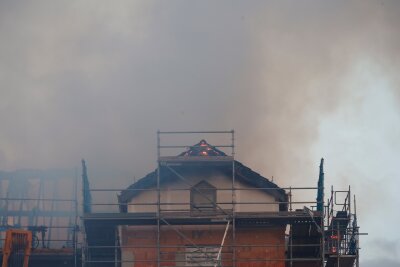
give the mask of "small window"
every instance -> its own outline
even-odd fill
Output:
[[[201,181],[201,182],[197,184],[191,188],[191,211],[194,212],[208,212],[215,211],[216,207],[216,188],[210,184],[205,181]]]

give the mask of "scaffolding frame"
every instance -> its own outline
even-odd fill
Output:
[[[124,214],[104,213],[97,213],[86,216],[85,220],[112,221],[116,221],[115,225],[156,225],[158,218],[157,213]],[[320,225],[322,221],[317,222],[318,217],[314,217],[314,221],[308,214],[308,209],[300,210],[293,210],[286,212],[280,212],[279,218],[286,221],[292,231],[293,223],[309,218],[308,224],[312,224]],[[322,266],[327,266],[327,260],[323,256],[328,254],[321,255],[314,258],[301,258],[291,257],[276,259],[269,259],[251,258],[244,260],[250,262],[265,261],[284,261],[289,263],[289,266],[296,266],[296,263],[303,262],[309,262],[324,261]],[[113,248],[111,249],[142,248],[153,249],[180,248],[180,246],[161,245],[160,242],[153,246],[145,245],[134,245],[102,246],[103,245],[85,247],[89,249],[96,249]],[[352,233],[350,227],[338,228],[346,232],[347,238],[337,241],[337,260],[339,265],[341,257],[346,257],[346,255],[342,256],[349,249],[348,245],[349,238]],[[271,244],[256,245],[246,244],[241,244],[229,245],[229,244],[224,247],[234,248],[251,247],[277,248],[282,246]],[[314,247],[318,246],[327,249],[329,248],[323,238],[321,242],[310,244],[295,244],[291,243],[287,248],[306,247]],[[170,217],[160,219],[160,226],[173,226],[178,224],[182,221],[172,221],[176,218]],[[121,266],[117,264],[130,261],[119,260],[107,261],[90,260],[89,257],[86,263],[109,263],[109,266]],[[315,203],[310,201],[294,201],[290,199],[287,203],[292,206]],[[308,187],[303,187],[299,188],[291,187],[284,189],[291,190],[291,192],[309,190],[315,190],[318,188]],[[274,202],[247,202],[243,204],[251,204],[255,205],[262,204],[274,205]],[[145,262],[152,263],[157,262],[159,258],[150,260],[137,260],[131,261],[136,263]],[[155,203],[146,203],[140,204],[136,203],[126,204],[132,206],[145,205],[143,206],[158,205]],[[185,237],[184,233],[180,232],[179,230],[175,229],[178,235]],[[222,225],[222,219],[218,222],[210,223],[216,225]],[[199,222],[195,225],[206,224],[211,224],[208,222]],[[118,205],[114,204],[101,203],[103,204],[93,204],[96,205]],[[357,263],[358,261],[358,252],[359,246],[357,240]],[[289,241],[292,241],[291,230],[289,233]],[[223,202],[217,204],[232,204],[232,202]],[[325,225],[325,232],[329,229],[329,225]],[[160,259],[160,262],[165,263],[169,261]],[[328,204],[323,207],[328,210]],[[243,217],[239,215],[237,218],[242,219]],[[185,203],[172,203],[180,205]],[[168,203],[160,203],[161,206]],[[144,223],[136,223],[141,220]],[[107,189],[100,189],[101,192]],[[271,213],[270,217],[275,216]],[[354,235],[358,238],[358,234]],[[140,190],[143,191],[150,191],[148,190]],[[188,242],[191,239],[187,238]]]
[[[236,205],[235,182],[235,133],[233,129],[229,131],[157,131],[157,204],[157,267],[161,267],[161,250],[160,245],[161,225],[161,221],[168,224],[162,213],[161,204],[161,189],[160,185],[161,177],[161,168],[164,166],[174,173],[178,177],[187,184],[189,188],[193,188],[200,194],[214,205],[226,215],[225,219],[228,225],[231,224],[232,230],[231,229],[232,237],[231,235],[233,245],[232,258],[232,265],[236,267],[236,250],[235,246],[236,242],[236,222],[235,217]],[[164,135],[183,135],[191,134],[215,134],[230,135],[231,143],[227,145],[225,144],[217,144],[212,146],[215,148],[227,148],[232,150],[230,156],[225,156],[228,164],[231,164],[232,168],[231,183],[231,191],[232,207],[231,214],[226,213],[221,207],[221,206],[195,187],[195,185],[190,183],[187,179],[176,171],[173,166],[174,160],[168,157],[161,157],[162,149],[177,148],[187,148],[191,145],[163,145],[161,137]],[[205,158],[211,161],[216,158],[210,157]],[[178,234],[185,237],[183,233],[178,230]],[[214,262],[215,267],[219,262]],[[201,249],[194,244],[198,250]],[[186,239],[190,240],[187,236]],[[207,253],[206,256],[208,258]]]
[[[31,255],[33,260],[44,255],[53,261],[55,257],[61,256],[67,258],[77,266],[80,253],[78,248],[79,230],[78,191],[78,179],[76,171],[74,177],[59,177],[39,172],[31,177],[26,175],[21,177],[16,176],[11,173],[0,177],[0,233],[4,232],[9,229],[23,229],[29,231],[32,235],[32,250]],[[71,196],[67,198],[58,197],[58,191],[60,188],[60,182],[67,182],[71,187]],[[15,183],[18,183],[23,180],[27,185],[32,182],[38,182],[38,187],[37,194],[32,196],[31,188],[15,187]],[[59,218],[63,218],[66,225],[60,224]],[[4,242],[6,238],[0,238],[0,245]],[[60,205],[68,207],[59,208]],[[55,235],[63,237],[52,237]],[[35,208],[28,208],[33,205]]]
[[[342,259],[350,256],[356,258],[353,264],[359,265],[359,244],[355,205],[355,195],[354,199],[354,213],[352,210],[350,189],[342,191],[334,191],[332,186],[330,198],[325,202],[324,197],[319,201],[294,201],[293,197],[295,192],[324,190],[323,184],[316,187],[261,188],[237,188],[235,178],[235,142],[234,131],[168,132],[157,131],[157,179],[155,188],[120,189],[92,189],[91,192],[113,192],[117,191],[156,192],[156,201],[145,203],[119,203],[115,204],[101,203],[92,203],[93,206],[118,206],[125,205],[128,213],[100,213],[86,214],[83,219],[86,227],[90,227],[91,223],[110,225],[117,227],[125,225],[148,226],[154,225],[156,232],[156,240],[155,245],[121,245],[117,239],[119,234],[115,235],[114,245],[91,245],[85,244],[82,267],[95,266],[120,266],[124,263],[145,263],[156,267],[169,266],[173,262],[183,267],[186,260],[172,260],[163,258],[164,249],[182,248],[186,245],[171,246],[162,244],[161,239],[163,228],[171,229],[179,236],[196,249],[198,253],[206,254],[206,258],[218,256],[211,266],[236,266],[244,261],[257,263],[284,262],[286,266],[306,266],[301,264],[313,263],[309,266],[331,266],[332,258],[335,258],[337,267],[346,267],[350,265],[342,265]],[[231,191],[231,201],[214,201],[199,191],[207,200],[213,203],[220,213],[199,218],[178,214],[188,210],[167,210],[164,206],[181,206],[189,203],[162,201],[162,194],[164,190],[184,192],[196,186],[174,168],[180,163],[192,161],[196,162],[213,161],[220,163],[229,164],[232,168],[231,188],[218,188],[217,191]],[[216,147],[231,148],[231,154],[222,158],[183,159],[178,157],[162,156],[161,150],[173,148],[187,148],[192,146],[186,145],[163,145],[161,136],[172,134],[230,134],[232,143],[212,146]],[[254,221],[261,224],[273,219],[289,229],[286,235],[287,243],[282,245],[270,244],[255,245],[251,244],[237,244],[236,239],[237,222]],[[230,224],[230,244],[223,244],[225,240],[225,232],[222,245],[218,246],[218,254],[212,253],[208,255],[201,250],[202,244],[196,244],[182,231],[174,226],[189,222],[193,225],[227,225],[226,232]],[[287,201],[259,202],[237,202],[236,193],[242,190],[282,190],[286,192],[288,197]],[[237,250],[244,247],[251,248],[255,247],[285,249],[287,255],[283,258],[249,258],[243,259],[237,258]],[[259,215],[237,212],[237,205],[281,205],[287,205],[287,211],[265,212]],[[314,243],[295,243],[295,227],[303,224],[316,229],[318,241]],[[332,233],[333,221],[341,220],[337,217],[338,207],[347,212],[347,217],[352,218],[343,229],[337,222],[338,239],[335,244],[337,249],[335,254],[329,253],[333,243],[326,235]],[[120,258],[123,249],[156,249],[156,258],[143,260],[128,260]],[[164,170],[172,171],[178,179],[186,184],[189,188],[173,188],[163,189],[161,185]],[[119,252],[119,258],[116,251],[113,259],[97,259],[91,256],[96,249],[112,249]],[[296,256],[296,250],[310,249],[317,251],[317,255],[305,258]],[[155,207],[155,212],[130,212],[128,208],[137,206]],[[355,238],[355,255],[349,255],[349,248],[350,238]],[[338,203],[340,193],[347,193],[344,203]],[[322,204],[322,211],[318,211],[313,208]],[[227,210],[221,207],[225,205],[231,205],[231,209]],[[225,255],[231,255],[231,260],[226,259]],[[176,251],[172,253],[185,253]],[[349,227],[350,222],[354,223]]]

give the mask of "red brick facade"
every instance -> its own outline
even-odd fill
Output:
[[[190,249],[195,250],[200,247],[215,249],[213,253],[206,254],[215,259],[218,250],[223,238],[225,226],[218,226],[214,225],[206,226],[163,226],[160,234],[161,258],[161,266],[194,266],[197,264],[188,262],[188,256]],[[275,226],[277,227],[259,228],[236,228],[236,267],[285,267],[285,260],[285,226]],[[123,249],[123,258],[133,260],[132,264],[128,263],[124,263],[123,267],[157,267],[157,230],[155,227],[132,226],[121,228],[121,245],[127,247]],[[233,266],[232,239],[232,233],[230,230],[227,235],[222,253],[222,266]],[[196,249],[193,244],[196,244]]]

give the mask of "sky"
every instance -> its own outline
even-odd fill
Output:
[[[0,8],[0,170],[71,168],[79,167],[81,157],[87,160],[92,183],[98,187],[111,186],[124,187],[154,169],[156,165],[156,130],[235,130],[237,159],[282,186],[316,186],[320,158],[325,157],[326,185],[345,190],[349,184],[356,195],[361,232],[369,234],[361,239],[362,267],[400,266],[400,234],[395,229],[400,218],[397,205],[400,201],[397,191],[399,186],[400,138],[400,33],[400,0],[354,0],[204,1],[121,1],[90,0],[86,1],[20,1],[2,0]],[[219,137],[206,137],[210,143],[224,142]]]

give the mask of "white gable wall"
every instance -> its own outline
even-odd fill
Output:
[[[217,205],[223,209],[232,209],[232,205],[227,203],[232,203],[232,177],[228,177],[222,174],[215,173],[214,175],[203,176],[189,175],[185,175],[185,180],[179,180],[161,186],[161,207],[162,211],[170,212],[179,211],[190,211],[190,188],[203,180],[217,188]],[[235,191],[236,195],[236,212],[258,212],[279,211],[279,206],[274,197],[260,190],[255,190],[253,187],[235,180],[235,188],[240,189]],[[142,191],[131,200],[128,204],[134,204],[128,206],[128,212],[157,212],[157,192],[155,187],[153,191]],[[256,202],[265,204],[240,204],[245,202]],[[253,189],[251,190],[239,190],[241,189]],[[177,189],[186,189],[184,190],[175,190]]]

